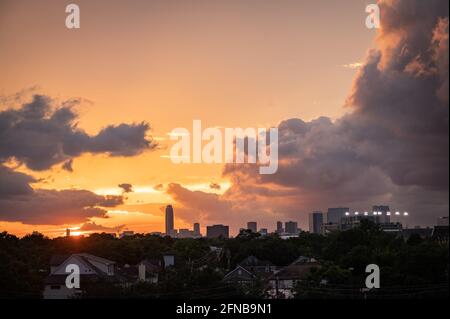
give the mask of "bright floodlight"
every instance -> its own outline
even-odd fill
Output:
[[[394,214],[398,216],[399,214],[400,216],[400,211],[399,213],[398,211]]]
[[[364,215],[367,216],[368,214],[368,212],[364,212]]]
[[[359,212],[355,212],[355,215],[359,215]]]
[[[351,214],[348,212],[346,212],[345,215],[348,216]]]
[[[387,212],[386,215],[389,216],[391,215],[391,212]]]
[[[408,212],[404,212],[404,216],[409,216],[409,213]]]

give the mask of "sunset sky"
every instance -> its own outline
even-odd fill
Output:
[[[392,209],[410,212],[409,226],[434,224],[437,217],[448,214],[448,2],[443,0],[432,0],[426,8],[420,0],[381,1],[381,30],[369,30],[365,25],[367,1],[355,0],[310,1],[300,0],[180,0],[120,1],[0,0],[0,229],[19,235],[36,230],[51,236],[61,235],[67,227],[84,231],[114,231],[127,229],[139,232],[164,231],[163,207],[169,203],[175,206],[175,228],[190,228],[195,221],[203,226],[219,223],[232,225],[232,234],[252,219],[272,231],[277,220],[295,220],[306,229],[308,212],[340,206],[362,211],[376,204],[390,205]],[[168,157],[171,144],[168,133],[179,126],[191,130],[194,119],[200,119],[204,127],[280,127],[280,169],[274,176],[257,176],[255,169],[243,165],[173,164]],[[81,29],[66,29],[65,6],[70,3],[78,3],[81,13]],[[119,184],[132,184],[130,192]]]

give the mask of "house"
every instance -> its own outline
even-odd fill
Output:
[[[248,256],[248,257],[241,261],[238,265],[239,265],[252,272],[256,274],[267,273],[271,273],[275,271],[276,267],[270,261],[264,260],[259,260],[257,257],[253,256]]]
[[[249,256],[237,264],[235,268],[224,276],[224,281],[230,282],[245,283],[249,283],[253,281],[257,278],[267,278],[275,272],[276,268],[270,261],[259,260],[256,256]]]
[[[269,295],[274,298],[287,298],[285,299],[293,298],[293,291],[297,283],[305,279],[306,279],[312,268],[320,267],[320,265],[314,258],[304,257],[306,256],[301,256],[298,258],[288,266],[282,268],[274,273],[269,279]]]
[[[223,280],[227,282],[230,282],[242,284],[250,283],[254,281],[256,277],[256,275],[243,267],[239,265],[237,265],[235,269],[225,275]]]
[[[75,298],[82,293],[81,287],[87,282],[94,282],[98,280],[103,279],[110,281],[116,281],[119,279],[116,273],[117,266],[115,262],[107,259],[84,253],[80,253],[67,256],[53,256],[50,262],[50,274],[46,277],[44,282],[45,284],[43,295],[44,299],[64,299]],[[80,288],[68,288],[66,285],[66,279],[69,274],[66,270],[67,265],[77,265],[80,270]]]

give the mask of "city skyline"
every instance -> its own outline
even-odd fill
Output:
[[[374,205],[389,206],[393,212],[408,212],[408,226],[433,226],[439,217],[449,215],[448,3],[442,0],[430,0],[432,5],[424,5],[418,0],[381,0],[377,2],[381,13],[380,28],[367,28],[365,1],[250,0],[246,1],[132,1],[126,7],[119,2],[79,0],[81,28],[67,29],[65,5],[53,0],[0,1],[0,68],[5,76],[0,79],[0,230],[21,236],[37,231],[52,237],[64,235],[68,228],[73,236],[97,232],[165,232],[166,206],[170,204],[176,210],[171,229],[193,230],[193,223],[200,223],[202,235],[207,233],[206,225],[227,224],[232,236],[249,222],[257,222],[257,229],[272,229],[277,221],[294,221],[302,229],[309,229],[308,217],[311,212],[338,208],[365,213]],[[204,128],[277,128],[278,168],[275,174],[261,175],[257,166],[246,163],[209,163],[173,164],[171,152],[173,129],[191,127],[194,121],[201,121]]]

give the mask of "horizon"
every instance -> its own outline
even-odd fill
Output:
[[[432,226],[449,212],[448,31],[448,2],[436,0],[433,6],[424,6],[413,2],[383,0],[377,2],[381,11],[380,28],[368,29],[366,2],[358,0],[317,2],[285,0],[215,1],[132,1],[127,7],[116,1],[75,1],[80,8],[80,28],[68,29],[64,3],[53,0],[19,2],[0,0],[0,69],[7,75],[0,79],[0,230],[21,236],[36,231],[52,237],[72,227],[78,234],[129,229],[139,233],[164,232],[164,205],[174,205],[176,229],[189,228],[197,221],[205,235],[205,225],[223,224],[230,226],[230,233],[235,234],[250,221],[258,221],[258,227],[272,229],[278,221],[296,221],[301,229],[308,229],[309,213],[335,207],[350,207],[352,212],[370,212],[373,205],[388,205],[392,210],[410,213],[404,227]],[[262,162],[251,162],[251,151],[260,160],[260,153],[249,147],[251,138],[241,138],[246,144],[240,150],[237,138],[235,154],[242,150],[249,162],[228,161],[222,157],[222,130],[229,128],[273,129],[277,131],[276,145],[270,137],[270,164],[276,163],[277,170],[267,175],[261,174]],[[197,142],[192,138],[192,163],[177,163],[171,150],[174,146],[173,133],[176,128],[192,128],[195,120],[201,120],[203,131]],[[213,156],[207,152],[205,134],[217,138]],[[415,24],[410,23],[419,12],[422,18]],[[273,145],[277,146],[276,161],[273,157]]]

